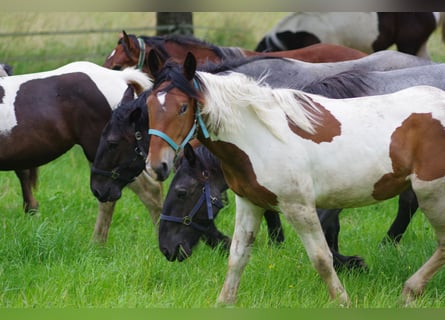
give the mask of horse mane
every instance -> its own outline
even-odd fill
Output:
[[[152,90],[148,89],[141,94],[135,99],[129,102],[125,103],[119,103],[118,107],[112,112],[111,118],[113,122],[115,121],[119,123],[127,121],[129,114],[137,108],[139,107],[142,112],[141,121],[146,121],[148,126],[148,111],[145,103]]]
[[[209,61],[199,66],[197,70],[215,74],[233,70],[256,61],[263,60],[287,60],[286,58],[274,56],[252,56],[248,57],[238,56],[231,59],[224,59],[219,62],[215,62]]]
[[[318,122],[318,109],[314,102],[302,91],[290,89],[272,89],[261,79],[255,80],[241,73],[233,72],[216,75],[201,71],[195,74],[205,98],[205,108],[202,109],[202,113],[207,119],[206,123],[210,132],[224,132],[228,133],[238,129],[244,122],[240,114],[239,108],[251,108],[258,118],[278,139],[283,140],[286,128],[282,125],[283,121],[290,121],[303,130],[311,134],[315,133],[315,126]]]
[[[366,95],[368,95],[369,89],[371,89],[371,81],[367,81],[368,77],[368,73],[353,70],[340,73],[323,79],[318,81],[315,81],[307,85],[303,88],[301,90],[308,93],[318,94],[332,98],[340,99]]]

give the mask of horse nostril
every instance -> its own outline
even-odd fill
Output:
[[[176,191],[177,193],[177,197],[180,199],[185,199],[187,195],[187,190],[183,188],[181,188]]]

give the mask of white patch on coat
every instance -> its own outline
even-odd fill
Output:
[[[147,75],[134,68],[127,68],[122,71],[111,70],[89,62],[80,61],[71,63],[54,70],[36,73],[12,76],[0,78],[0,85],[4,91],[3,101],[0,105],[0,134],[8,134],[17,123],[14,106],[17,93],[20,89],[21,85],[29,81],[37,79],[41,79],[64,74],[79,72],[86,74],[95,83],[106,99],[111,109],[115,109],[118,105],[130,81],[134,81],[140,84],[145,89],[150,88],[152,84]],[[34,95],[44,95],[46,92],[39,92]]]
[[[377,38],[379,34],[378,27],[378,18],[376,12],[295,12],[283,18],[267,35],[272,38],[274,42],[279,43],[275,33],[286,31],[296,32],[303,31],[314,34],[323,43],[328,43],[341,45],[353,48],[368,53],[373,53],[372,44]]]

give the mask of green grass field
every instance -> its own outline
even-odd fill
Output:
[[[156,232],[145,209],[134,194],[126,190],[117,205],[107,244],[101,248],[90,243],[97,212],[97,203],[89,188],[89,166],[78,146],[60,158],[40,168],[40,180],[36,196],[40,203],[40,213],[34,216],[23,214],[19,184],[13,172],[0,172],[0,307],[29,308],[82,307],[108,308],[115,307],[172,308],[202,308],[213,307],[224,280],[227,263],[227,255],[200,244],[189,259],[181,263],[169,263],[158,250]],[[398,203],[394,199],[374,206],[345,210],[341,216],[340,248],[342,253],[362,255],[370,267],[367,273],[341,272],[340,277],[349,293],[353,308],[399,308],[398,300],[404,281],[431,255],[437,243],[429,225],[420,213],[416,215],[398,247],[379,245],[395,215]],[[243,308],[326,308],[335,307],[329,300],[326,287],[310,264],[299,239],[284,220],[286,240],[280,247],[269,246],[265,225],[261,229],[254,247],[253,256],[242,277],[237,306]],[[52,69],[73,60],[88,60],[101,64],[117,42],[117,33],[79,35],[12,37],[2,37],[0,43],[0,60],[14,65],[16,74]],[[2,33],[106,28],[118,30],[154,26],[155,13],[0,13],[0,29]],[[194,34],[216,44],[253,48],[260,38],[284,13],[195,13],[194,20],[195,26],[208,26],[208,29],[198,28]],[[414,306],[424,308],[445,308],[445,274],[442,269],[430,282],[425,293]],[[234,218],[234,207],[232,202],[220,214],[217,224],[225,233],[232,234]],[[430,42],[430,52],[434,61],[445,62],[445,48],[437,31]]]

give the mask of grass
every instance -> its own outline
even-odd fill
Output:
[[[102,247],[93,246],[90,241],[97,213],[97,203],[89,189],[89,168],[80,148],[76,147],[56,160],[40,168],[39,188],[35,194],[40,203],[40,213],[34,216],[26,216],[22,211],[21,196],[18,181],[12,172],[0,172],[0,307],[27,308],[79,307],[197,308],[213,307],[225,277],[227,256],[200,243],[191,258],[181,263],[168,263],[158,249],[156,232],[145,209],[134,194],[126,190],[117,205],[107,244]],[[341,216],[340,247],[343,254],[358,254],[365,258],[369,268],[369,272],[341,272],[340,277],[347,289],[354,308],[399,308],[398,299],[403,283],[434,251],[436,243],[430,227],[421,214],[416,215],[399,246],[379,246],[395,214],[397,203],[394,199],[374,206],[345,210]],[[265,225],[261,227],[251,260],[243,275],[237,306],[241,308],[331,308],[326,288],[312,267],[295,232],[284,222],[286,241],[279,247],[269,246]],[[0,43],[1,59],[13,65],[16,73],[34,72],[54,68],[67,62],[86,59],[100,64],[116,43],[117,35],[113,33],[99,34],[26,37],[22,38],[6,37]],[[154,13],[0,13],[0,25],[2,32],[29,32],[43,30],[105,28],[129,30],[154,25]],[[196,30],[196,35],[218,45],[237,45],[252,49],[259,38],[285,13],[195,13],[194,20],[195,26],[212,26]],[[443,269],[433,279],[415,306],[423,308],[445,308],[444,275]],[[234,208],[232,203],[222,211],[216,224],[227,234],[231,234],[233,229]],[[430,43],[430,51],[434,60],[445,62],[444,48],[437,32]]]

